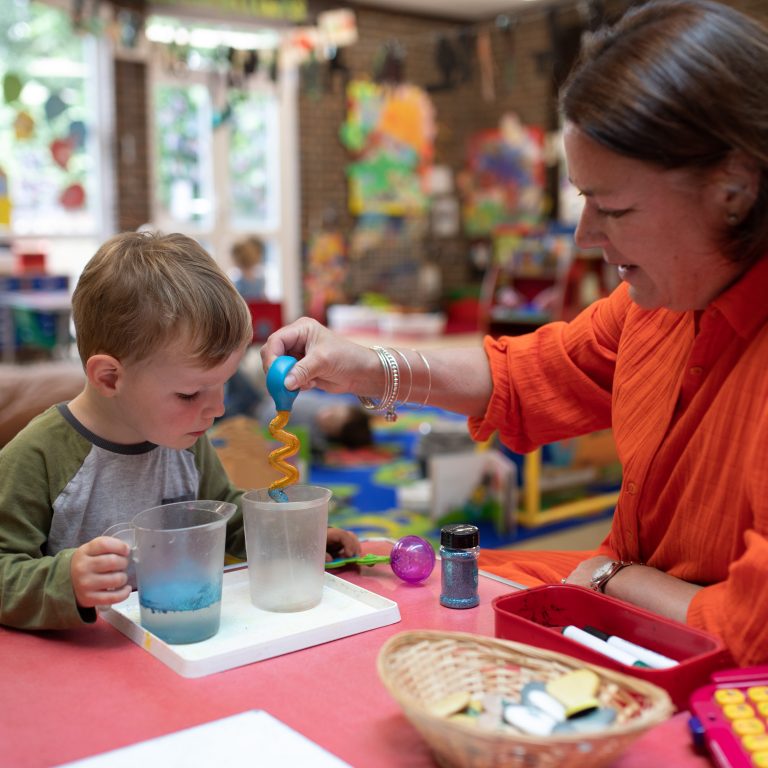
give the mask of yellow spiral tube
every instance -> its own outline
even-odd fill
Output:
[[[271,436],[285,444],[270,453],[268,458],[271,466],[283,472],[284,476],[271,483],[268,490],[269,495],[276,501],[288,501],[288,497],[282,489],[287,485],[297,482],[299,475],[297,468],[285,460],[296,454],[300,447],[300,440],[295,435],[288,432],[284,429],[290,418],[290,411],[279,411],[269,424],[269,432]]]

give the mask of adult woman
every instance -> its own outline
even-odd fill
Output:
[[[482,350],[430,352],[427,358],[396,359],[404,388],[411,382],[409,397],[468,414],[471,434],[481,440],[498,430],[501,440],[517,451],[611,425],[625,474],[611,532],[596,552],[543,553],[483,551],[481,566],[527,584],[565,580],[593,588],[720,635],[739,664],[765,663],[768,659],[768,445],[768,79],[768,32],[738,12],[708,0],[657,0],[629,11],[614,27],[600,31],[587,44],[561,95],[569,175],[586,200],[575,238],[581,246],[601,248],[606,262],[616,265],[623,283],[611,296],[592,305],[571,323],[553,323],[526,337],[486,339]],[[352,345],[303,320],[279,331],[264,348],[264,364],[280,353],[304,355],[287,386],[319,386],[378,398],[388,377],[386,356]]]

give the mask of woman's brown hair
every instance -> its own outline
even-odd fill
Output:
[[[653,0],[631,9],[616,23],[585,37],[579,59],[560,92],[561,115],[595,141],[614,152],[668,169],[706,170],[723,162],[734,149],[742,152],[756,163],[761,172],[757,198],[745,219],[725,231],[724,251],[733,261],[753,261],[768,253],[768,30],[740,12],[711,0]]]

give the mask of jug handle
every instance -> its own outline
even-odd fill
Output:
[[[102,533],[102,536],[106,536],[116,538],[128,544],[130,548],[130,555],[131,559],[135,559],[135,551],[136,547],[135,536],[135,529],[132,523],[126,522],[115,524],[111,526]]]
[[[129,557],[129,569],[131,568],[130,563],[135,563],[139,560],[136,555],[135,529],[132,523],[126,522],[112,525],[103,532],[101,536],[106,536],[116,538],[128,544],[130,548]],[[109,610],[110,606],[97,606],[97,611],[102,612]],[[133,584],[134,589],[136,584]]]

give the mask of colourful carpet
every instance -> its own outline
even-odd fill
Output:
[[[420,437],[439,423],[465,419],[436,409],[407,412],[392,425],[377,421],[374,426],[375,448],[358,451],[329,452],[322,463],[314,462],[310,467],[309,482],[330,488],[334,492],[329,523],[355,532],[362,538],[386,538],[396,540],[408,534],[420,535],[438,547],[441,526],[449,522],[468,522],[479,526],[481,546],[492,548],[505,547],[517,542],[562,530],[590,521],[611,517],[612,509],[590,517],[566,521],[532,529],[513,526],[511,530],[501,530],[497,521],[499,510],[480,500],[472,500],[457,508],[447,517],[435,519],[427,512],[406,509],[398,503],[398,488],[423,478],[423,467],[416,454]],[[509,454],[515,460],[522,459]]]

